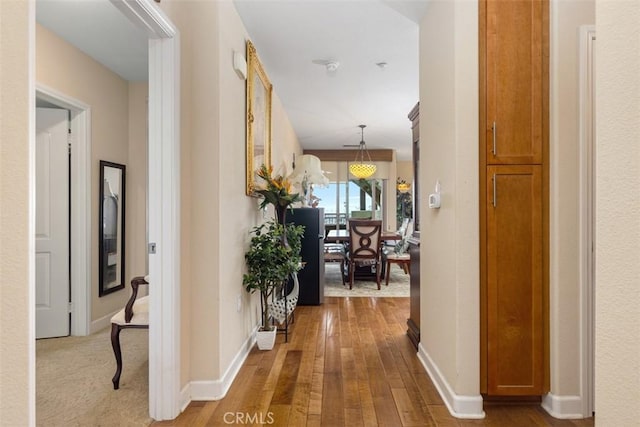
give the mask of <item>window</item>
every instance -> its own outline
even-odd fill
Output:
[[[384,201],[383,192],[384,184],[382,179],[375,179],[371,180],[351,180],[347,181],[331,182],[328,187],[314,189],[314,195],[320,198],[318,206],[324,208],[325,212],[325,225],[328,229],[341,228],[346,228],[346,222],[348,218],[364,218],[383,219],[382,199]]]

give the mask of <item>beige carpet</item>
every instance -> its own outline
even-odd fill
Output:
[[[125,329],[120,334],[123,357],[123,371],[121,377],[119,390],[114,390],[111,380],[115,371],[115,361],[110,340],[110,327],[93,335],[85,337],[71,337],[37,340],[36,345],[36,425],[46,427],[64,426],[93,427],[147,426],[153,421],[148,414],[148,330]]]
[[[324,297],[409,297],[409,275],[405,274],[401,268],[396,264],[392,264],[389,285],[385,287],[385,280],[381,277],[381,289],[377,290],[377,285],[375,281],[370,281],[354,280],[353,289],[349,290],[349,285],[343,286],[340,275],[340,268],[338,263],[325,263],[325,278]]]

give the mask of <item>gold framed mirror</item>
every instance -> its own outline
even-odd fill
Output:
[[[271,110],[272,86],[260,62],[255,49],[251,41],[246,41],[247,65],[246,92],[246,194],[250,196],[254,195],[256,172],[263,163],[271,167]]]

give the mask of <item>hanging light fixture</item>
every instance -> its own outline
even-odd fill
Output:
[[[358,125],[361,129],[361,140],[359,146],[358,153],[354,162],[349,165],[349,170],[351,174],[357,178],[361,179],[365,179],[371,177],[375,173],[377,168],[375,164],[372,163],[371,158],[366,148],[363,133],[366,126],[367,125]],[[368,163],[365,163],[365,152],[368,159]]]

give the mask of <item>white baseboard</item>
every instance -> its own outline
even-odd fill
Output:
[[[543,399],[541,406],[554,418],[563,419],[580,419],[585,417],[582,413],[582,400],[580,396],[571,395],[565,396],[555,395],[549,392]]]
[[[483,410],[483,400],[481,394],[468,396],[456,394],[451,387],[448,382],[432,359],[421,344],[419,346],[418,357],[437,389],[444,402],[452,416],[463,419],[482,419],[486,416]]]
[[[91,322],[89,334],[93,334],[105,328],[110,327],[111,323],[111,318],[120,310],[117,310],[100,318]]]
[[[187,385],[181,390],[180,395],[180,413],[182,413],[187,407],[191,401],[191,384],[187,382]]]
[[[243,364],[255,342],[256,328],[245,341],[224,374],[221,379],[209,381],[192,381],[183,389],[181,399],[182,403],[186,402],[185,407],[193,400],[200,401],[205,401],[220,400],[225,396]]]

